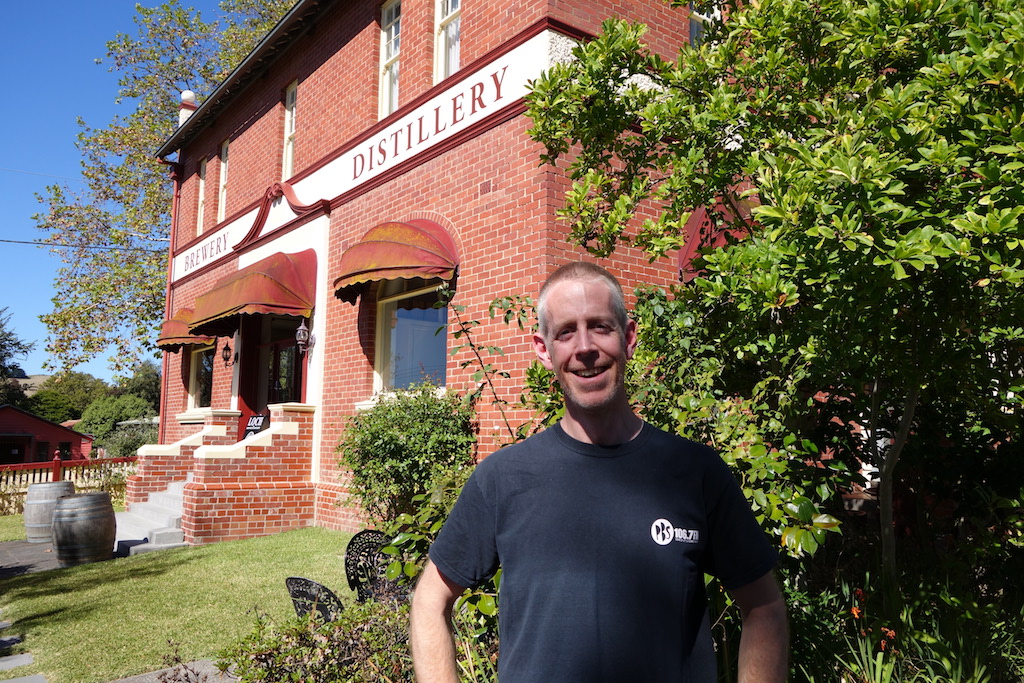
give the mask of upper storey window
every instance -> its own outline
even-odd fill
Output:
[[[381,74],[379,104],[379,113],[382,118],[394,112],[398,108],[399,88],[399,63],[401,8],[401,0],[394,0],[382,6],[381,25]]]
[[[437,24],[435,50],[435,81],[441,81],[456,72],[460,67],[460,36],[461,0],[437,0],[436,20]]]
[[[718,3],[712,2],[703,2],[696,6],[694,2],[690,2],[688,6],[690,11],[689,18],[689,24],[690,42],[691,46],[695,48],[700,46],[706,40],[707,32],[712,22],[721,19],[721,9]]]
[[[220,171],[218,195],[217,218],[218,222],[224,221],[226,214],[226,209],[228,185],[229,157],[229,140],[222,141],[220,152]]]
[[[197,191],[198,197],[196,219],[196,235],[202,234],[204,227],[205,213],[206,191],[207,159],[204,158],[200,161],[197,173]]]
[[[282,175],[282,180],[286,180],[294,174],[294,154],[296,126],[297,81],[293,81],[286,90],[284,101],[284,129]]]

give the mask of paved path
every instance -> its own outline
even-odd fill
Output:
[[[31,543],[25,540],[0,543],[0,580],[28,573],[55,569],[59,567],[56,554],[53,550],[51,543]]]
[[[13,577],[29,573],[58,569],[59,563],[50,543],[30,543],[26,541],[0,542],[0,581]],[[43,675],[24,676],[9,678],[18,675],[18,669],[34,662],[31,653],[24,653],[0,656],[0,683],[49,683]],[[200,660],[186,664],[199,676],[198,680],[205,680],[209,683],[224,683],[235,679],[220,673],[212,660]],[[162,670],[121,679],[114,683],[160,683],[160,675],[172,669]],[[0,621],[0,653],[5,652],[21,641],[17,636],[5,635],[7,629],[11,626],[10,622]]]

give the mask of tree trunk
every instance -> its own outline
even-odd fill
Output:
[[[896,560],[896,542],[894,526],[893,507],[894,472],[908,439],[920,393],[920,388],[916,381],[905,398],[901,421],[892,445],[887,449],[880,473],[879,500],[883,587],[886,609],[890,617],[896,616],[900,589]]]

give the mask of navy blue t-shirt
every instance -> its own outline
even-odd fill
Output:
[[[742,587],[773,569],[777,555],[756,522],[730,470],[712,450],[645,424],[640,434],[628,444],[607,448],[575,441],[559,425],[487,457],[476,468],[429,553],[443,575],[462,586],[476,586],[501,567],[499,679],[504,683],[575,681],[589,683],[715,681],[715,664],[708,625],[704,573],[716,575],[727,588]]]

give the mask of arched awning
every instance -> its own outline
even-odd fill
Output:
[[[277,253],[218,281],[210,291],[197,298],[193,322],[190,328],[191,334],[210,334],[224,337],[233,334],[239,326],[238,315],[273,314],[310,317],[314,306],[316,271],[316,255],[313,249],[294,254]]]
[[[359,241],[342,254],[340,274],[334,281],[335,295],[344,301],[354,304],[357,298],[375,281],[417,277],[452,280],[459,265],[458,251],[454,240],[444,227],[433,221],[422,219],[416,219],[404,222],[386,222],[371,228]]]
[[[205,345],[215,341],[213,337],[191,334],[189,330],[193,320],[193,309],[183,308],[175,312],[173,316],[162,323],[160,333],[156,343],[158,347],[166,351],[175,352],[180,351],[182,347],[192,345]]]

